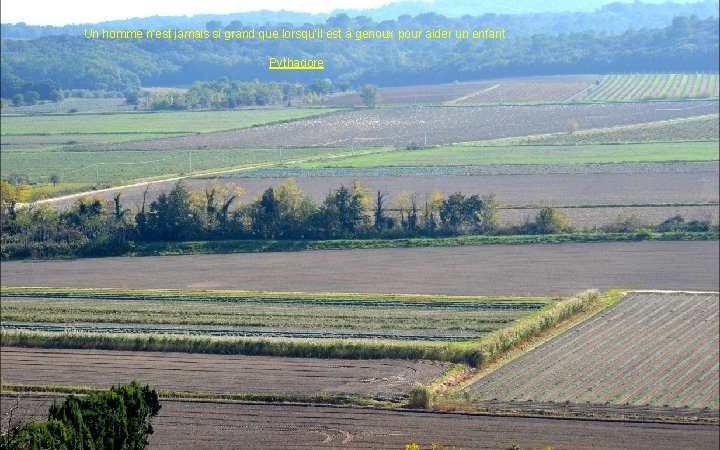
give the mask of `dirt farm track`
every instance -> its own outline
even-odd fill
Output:
[[[354,408],[293,405],[199,402],[163,400],[161,412],[154,421],[155,434],[150,438],[150,449],[253,449],[257,448],[280,449],[339,448],[366,449],[402,449],[406,443],[415,442],[428,449],[433,442],[468,449],[501,449],[516,444],[523,448],[539,448],[550,445],[557,449],[621,449],[652,450],[690,448],[700,450],[717,448],[720,440],[717,425],[692,425],[556,419],[520,417],[498,417],[478,415],[432,413]],[[43,418],[52,400],[48,397],[23,397],[18,400],[22,418]],[[15,397],[3,396],[1,400],[3,415],[15,401]]]
[[[79,259],[68,261],[25,261],[3,262],[0,272],[3,286],[92,287],[223,289],[319,292],[416,293],[459,295],[569,295],[588,288],[603,289],[617,287],[654,289],[719,290],[718,241],[668,242],[639,242],[517,245],[513,246],[498,245],[434,248],[413,248],[277,253]]]

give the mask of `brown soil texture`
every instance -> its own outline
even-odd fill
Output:
[[[356,177],[372,193],[379,191],[387,193],[386,201],[388,205],[394,206],[400,193],[404,191],[417,194],[421,205],[432,191],[438,190],[447,195],[459,191],[467,195],[495,193],[499,202],[504,206],[533,205],[545,206],[574,205],[673,203],[706,202],[717,202],[720,198],[717,187],[720,182],[718,171],[694,173],[647,173],[627,174],[609,173],[500,175],[478,176],[450,175],[400,176],[327,176],[295,179],[297,186],[317,203],[322,202],[330,191],[337,189],[342,185],[351,186]],[[288,178],[235,177],[216,180],[221,184],[232,182],[241,187],[248,193],[242,199],[247,203],[268,188],[276,188]],[[141,203],[145,185],[124,189],[122,199],[126,206],[134,206]],[[162,190],[169,191],[176,182],[150,184],[146,202],[152,202]],[[184,182],[190,190],[203,190],[213,184],[214,179],[189,179]],[[51,203],[55,206],[70,206],[76,200],[65,200]],[[104,194],[111,201],[114,192]]]
[[[568,120],[575,119],[582,129],[601,128],[718,113],[718,102],[710,101],[689,102],[658,102],[606,104],[478,107],[428,107],[365,109],[339,113],[322,117],[231,131],[127,143],[109,147],[115,149],[159,150],[164,149],[241,148],[367,146],[389,145],[404,146],[421,144],[438,145],[547,133],[566,132]]]
[[[463,101],[462,97],[478,93],[480,97],[471,99],[476,102],[492,101],[501,102],[564,101],[573,94],[580,93],[585,94],[584,89],[594,84],[596,80],[602,80],[602,75],[586,74],[588,75],[567,75],[555,76],[523,77],[434,85],[421,85],[379,88],[380,104],[417,104],[436,103],[457,100]],[[361,106],[363,102],[359,93],[333,95],[325,99],[322,103],[329,106]],[[495,91],[495,90],[512,91],[507,95],[494,98],[483,98],[482,94]],[[526,87],[526,92],[517,93],[518,87]],[[466,99],[463,103],[470,102]]]
[[[644,406],[619,405],[611,404],[596,404],[560,402],[514,401],[510,402],[495,400],[483,400],[474,402],[478,407],[491,411],[523,411],[540,415],[549,414],[581,417],[585,416],[613,418],[624,418],[636,420],[654,420],[663,421],[674,420],[695,421],[699,419],[705,421],[720,421],[720,412],[716,409],[703,409]]]
[[[396,360],[348,360],[225,355],[209,355],[186,353],[48,349],[4,347],[0,350],[2,378],[5,382],[40,385],[62,385],[103,387],[126,383],[133,379],[156,388],[192,392],[231,393],[268,393],[297,395],[346,394],[385,398],[394,398],[406,395],[416,383],[427,384],[447,369],[447,365],[424,362],[412,362]]]
[[[477,81],[475,82],[469,82],[435,85],[424,85],[389,87],[379,88],[380,104],[421,104],[445,102],[474,93],[492,86],[491,82],[485,81]],[[359,93],[349,93],[347,94],[331,95],[321,102],[327,106],[363,106],[363,100]]]
[[[501,401],[610,404],[624,406],[687,408],[712,411],[717,417],[720,376],[718,369],[718,318],[720,313],[717,293],[649,292],[631,292],[618,304],[479,380],[467,389],[478,400],[496,400]]]
[[[177,449],[182,448],[205,449],[306,449],[310,448],[401,449],[408,443],[417,443],[426,448],[435,443],[467,449],[503,449],[515,444],[523,448],[541,448],[550,445],[558,449],[574,448],[655,450],[684,448],[703,449],[716,449],[720,441],[718,425],[693,425],[591,420],[579,420],[525,417],[504,417],[472,414],[440,413],[328,406],[201,402],[162,400],[160,414],[152,420],[155,432],[150,438],[150,449]],[[52,401],[52,397],[20,397],[15,417],[25,420],[43,420]],[[1,396],[3,416],[15,402],[15,396]]]
[[[613,288],[718,290],[719,250],[718,241],[664,242],[645,241],[567,244],[497,245],[459,247],[381,249],[244,254],[166,256],[134,258],[130,257],[83,259],[64,261],[11,261],[1,263],[0,272],[3,285],[12,286],[222,289],[321,292],[414,293],[458,295],[505,295],[516,296],[571,295],[587,288]]]

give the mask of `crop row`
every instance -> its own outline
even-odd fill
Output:
[[[338,306],[297,304],[166,301],[144,301],[64,299],[2,298],[2,316],[5,321],[29,323],[100,323],[187,326],[205,327],[215,326],[307,331],[355,331],[381,333],[412,332],[418,334],[449,334],[490,332],[507,325],[531,313],[527,310],[475,310],[460,308],[396,308],[391,306],[361,307],[342,305]]]
[[[397,332],[392,327],[369,332],[362,330],[355,332],[329,330],[326,325],[305,330],[289,329],[294,327],[265,330],[226,328],[220,331],[239,334],[218,336],[207,333],[213,327],[189,326],[123,326],[116,324],[101,325],[84,323],[71,327],[54,323],[6,322],[2,328],[2,338],[4,346],[163,351],[305,357],[427,359],[443,361],[464,362],[473,366],[478,366],[573,314],[599,306],[599,295],[593,291],[575,297],[552,302],[539,311],[523,315],[506,326],[481,335],[453,330],[446,332]],[[146,334],[158,330],[173,330],[172,334]],[[188,330],[204,330],[196,335],[176,333]],[[146,333],[127,333],[127,328],[143,330]],[[253,335],[249,333],[257,331],[264,333]],[[430,318],[437,312],[431,311]],[[84,332],[64,332],[72,330]]]
[[[216,296],[207,296],[151,294],[141,294],[135,295],[127,293],[120,294],[104,293],[89,294],[66,292],[46,292],[39,295],[35,292],[11,291],[2,291],[2,297],[29,297],[73,299],[122,300],[155,301],[229,302],[242,303],[285,303],[315,305],[338,306],[398,307],[421,308],[457,308],[499,310],[515,309],[522,310],[535,310],[547,306],[546,302],[481,301],[422,301],[416,300],[410,301],[388,300],[357,300],[333,298],[277,297],[237,296],[230,295]]]
[[[479,399],[494,399],[510,401],[541,401],[603,404],[603,403],[701,408],[706,407],[717,408],[718,397],[708,394],[710,387],[718,384],[718,346],[717,323],[719,314],[716,294],[650,293],[633,293],[616,307],[528,354],[474,385],[471,389]]]
[[[1,322],[0,328],[8,330],[17,330],[47,332],[74,333],[98,333],[121,334],[211,336],[240,337],[261,337],[307,339],[368,339],[451,342],[471,340],[478,337],[475,335],[421,335],[386,333],[349,333],[327,332],[273,331],[238,329],[216,329],[149,327],[139,326],[83,325],[75,324],[71,325],[63,324],[30,324],[10,322]]]
[[[720,93],[718,74],[633,74],[631,75],[611,75],[605,76],[599,86],[589,90],[583,100],[598,101],[623,101],[696,98],[710,98],[717,97]]]
[[[547,135],[531,136],[514,139],[505,143],[509,144],[550,144],[554,145],[573,144],[594,144],[655,142],[690,141],[717,140],[720,136],[718,114],[704,116],[651,123],[587,130],[580,130],[573,133],[559,133]]]

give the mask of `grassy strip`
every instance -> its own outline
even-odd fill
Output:
[[[500,354],[571,315],[589,308],[598,298],[597,293],[588,292],[575,297],[552,303],[533,314],[517,321],[508,327],[491,333],[476,340],[461,342],[409,342],[386,340],[295,339],[281,338],[221,337],[140,334],[129,336],[125,335],[94,333],[53,333],[3,330],[0,334],[0,344],[7,346],[142,351],[167,351],[197,353],[258,355],[272,356],[359,359],[405,359],[412,360],[423,359],[461,363],[476,367],[494,359]]]
[[[417,150],[407,150],[368,156],[359,156],[336,161],[314,162],[299,164],[299,168],[327,168],[331,167],[346,168],[405,167],[483,165],[506,164],[577,164],[602,163],[704,161],[718,161],[717,140],[709,140],[705,142],[635,143],[573,145],[501,146],[496,147],[485,145],[456,145],[435,147]]]
[[[166,389],[158,389],[158,393],[161,399],[233,401],[275,403],[302,403],[340,405],[351,405],[385,407],[400,406],[400,403],[390,400],[369,398],[353,395],[332,395],[323,393],[312,395],[306,395],[275,393],[220,393],[177,391]],[[72,386],[44,385],[37,385],[3,382],[0,385],[3,395],[11,393],[24,394],[63,394],[84,395],[107,391],[106,387]]]
[[[3,136],[33,133],[58,134],[87,133],[149,132],[198,133],[210,133],[303,119],[318,116],[324,116],[342,110],[342,108],[256,108],[224,111],[195,111],[167,112],[163,111],[121,112],[98,114],[74,114],[11,116],[3,117]]]
[[[251,253],[320,250],[374,249],[383,248],[440,247],[468,246],[501,244],[503,245],[540,244],[643,241],[715,240],[720,237],[719,231],[699,232],[659,232],[642,231],[630,233],[577,232],[558,234],[536,235],[467,236],[432,238],[368,239],[313,240],[235,240],[213,241],[194,241],[159,243],[139,243],[127,256],[156,256],[202,254]]]
[[[0,294],[22,293],[40,297],[44,295],[53,296],[73,296],[85,298],[110,295],[142,298],[144,296],[162,296],[170,300],[183,301],[184,297],[199,298],[207,298],[207,300],[221,300],[227,297],[236,298],[236,297],[255,298],[331,300],[345,300],[402,301],[409,302],[418,301],[422,302],[433,301],[461,301],[494,302],[510,301],[514,303],[519,302],[551,302],[549,297],[494,297],[472,296],[416,294],[373,294],[351,293],[327,293],[252,291],[226,290],[161,289],[103,288],[69,288],[47,287],[11,287],[1,286]]]

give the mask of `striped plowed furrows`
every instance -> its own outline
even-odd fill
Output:
[[[400,449],[409,443],[417,443],[423,448],[429,448],[434,443],[468,449],[492,449],[509,448],[513,443],[522,448],[542,448],[551,444],[555,448],[572,448],[656,450],[685,448],[704,449],[718,448],[717,425],[700,425],[578,420],[437,413],[300,405],[219,403],[161,400],[162,409],[152,421],[155,431],[150,437],[150,449],[304,449],[326,448],[379,449]],[[21,397],[16,418],[45,420],[52,397]],[[3,415],[15,402],[15,397],[4,396],[0,399]]]
[[[604,77],[600,85],[590,89],[583,99],[595,101],[627,101],[653,99],[709,98],[718,95],[718,74],[632,74],[630,75],[609,75]]]
[[[529,353],[478,382],[469,388],[478,400],[590,403],[703,409],[717,409],[719,403],[717,387],[720,380],[718,362],[720,341],[718,335],[719,308],[718,293],[646,292],[632,292],[616,306]]]
[[[170,389],[178,391],[224,393],[281,393],[293,395],[313,395],[322,393],[363,395],[390,398],[406,394],[417,383],[427,383],[440,374],[446,366],[427,363],[390,360],[350,360],[260,357],[228,355],[209,355],[184,353],[46,349],[3,347],[0,351],[0,365],[4,382],[39,385],[60,385],[106,387],[116,384],[126,384],[134,379],[158,389]]]

